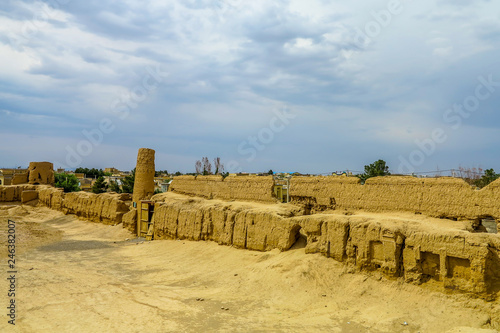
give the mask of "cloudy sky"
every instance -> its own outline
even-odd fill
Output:
[[[144,147],[156,149],[156,168],[193,173],[196,159],[220,156],[230,171],[295,171],[307,173],[324,173],[339,170],[363,170],[363,166],[379,159],[385,159],[393,172],[421,172],[466,167],[500,168],[500,2],[490,0],[352,1],[300,0],[156,0],[147,2],[135,0],[53,0],[41,1],[5,0],[0,5],[0,167],[26,166],[31,161],[51,161],[58,167],[116,167],[127,171],[134,167],[138,148]]]

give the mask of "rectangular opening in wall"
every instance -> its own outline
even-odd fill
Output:
[[[371,241],[370,244],[370,258],[371,260],[380,261],[384,262],[384,252],[383,243],[380,241]]]
[[[422,274],[425,276],[439,280],[440,264],[440,258],[438,254],[436,254],[429,252],[421,252],[421,264]]]
[[[452,278],[457,278],[469,280],[471,276],[470,263],[469,259],[465,259],[449,256],[451,257],[447,257],[448,268],[447,273],[447,277]]]

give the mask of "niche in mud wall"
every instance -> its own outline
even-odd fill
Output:
[[[488,254],[486,258],[485,267],[485,280],[487,284],[487,289],[489,293],[496,293],[500,292],[500,249],[494,248],[488,248]]]
[[[296,225],[291,229],[290,234],[290,240],[289,244],[291,244],[290,248],[288,249],[296,249],[305,248],[307,245],[307,236],[303,231],[301,226],[300,225]]]
[[[456,257],[448,256],[447,259],[447,278],[453,278],[465,280],[469,280],[471,277],[471,269],[470,260]]]
[[[402,254],[402,250],[404,246],[404,240],[400,237],[393,235],[390,238],[389,235],[384,235],[381,240],[369,241],[369,254],[368,252],[369,261],[368,266],[372,269],[380,269],[386,276],[393,277],[401,276],[402,272],[401,262]]]
[[[421,252],[420,256],[421,260],[420,259],[422,277],[421,279],[423,283],[431,279],[440,281],[440,258],[439,254],[437,254],[430,252]]]
[[[376,268],[381,268],[381,265],[384,263],[385,259],[384,250],[384,246],[382,242],[380,241],[371,241],[370,244],[369,254],[370,260],[375,269]]]

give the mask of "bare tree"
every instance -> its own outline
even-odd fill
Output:
[[[214,164],[215,170],[214,174],[219,174],[224,172],[224,166],[221,162],[221,161],[220,157],[216,157],[215,159],[214,157]]]
[[[202,158],[203,170],[203,175],[210,175],[211,173],[212,166],[207,156]]]
[[[478,167],[479,168],[472,167],[474,168],[465,168],[461,166],[459,166],[458,170],[459,178],[461,178],[471,185],[475,184],[482,176],[484,172],[482,168]]]
[[[197,160],[195,164],[195,169],[197,174],[201,174],[202,170],[202,162],[199,160]]]

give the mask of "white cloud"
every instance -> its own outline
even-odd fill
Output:
[[[433,50],[433,54],[437,56],[443,57],[447,57],[451,55],[453,50],[453,47],[449,46],[449,47],[436,48]]]
[[[271,2],[262,0],[188,1],[153,1],[147,4],[135,1],[90,0],[85,2],[71,1],[52,10],[45,3],[28,1],[0,4],[0,50],[0,101],[1,129],[4,136],[17,134],[14,148],[28,155],[54,154],[33,143],[32,138],[42,137],[63,155],[67,144],[74,145],[84,138],[81,130],[95,128],[102,117],[111,117],[116,127],[82,164],[104,163],[100,167],[125,163],[122,157],[115,163],[109,157],[114,150],[133,155],[140,145],[155,148],[165,161],[169,157],[181,160],[174,168],[189,172],[200,155],[219,155],[222,150],[228,158],[241,159],[237,151],[238,143],[267,125],[273,109],[286,105],[301,115],[246,167],[251,171],[274,167],[270,163],[297,165],[306,171],[360,164],[363,158],[352,154],[352,150],[372,155],[414,149],[414,139],[424,136],[441,123],[444,110],[475,88],[476,77],[500,70],[494,59],[498,59],[498,17],[499,4],[491,2],[460,3],[424,1],[405,4],[403,13],[397,16],[364,46],[356,42],[356,30],[375,20],[371,12],[385,9],[388,2],[380,1],[370,3],[285,0]],[[142,84],[148,68],[158,65],[167,73],[156,90],[131,110],[130,116],[123,121],[110,107],[111,103]],[[485,110],[471,118],[470,135],[500,121],[493,98],[482,106]],[[6,163],[16,164],[23,154],[0,149]],[[15,38],[27,23],[39,26],[26,38]],[[47,12],[50,20],[35,14]],[[298,154],[309,158],[297,161]]]

